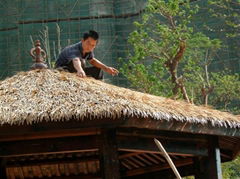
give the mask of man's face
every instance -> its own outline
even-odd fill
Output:
[[[97,41],[98,40],[94,40],[94,39],[90,37],[85,40],[82,40],[82,45],[84,53],[85,52],[89,52],[94,51],[92,50],[96,47]]]

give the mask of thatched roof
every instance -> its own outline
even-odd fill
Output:
[[[79,78],[74,74],[50,70],[34,70],[36,71],[22,72],[12,77],[0,82],[0,124],[30,124],[45,121],[89,120],[94,119],[100,120],[107,118],[111,120],[120,119],[124,120],[130,117],[136,117],[143,121],[146,118],[154,120],[163,120],[170,121],[174,120],[191,123],[211,124],[213,126],[223,126],[233,128],[240,128],[240,118],[238,116],[204,107],[197,106],[180,101],[176,101],[162,97],[155,96],[122,88],[89,78]]]

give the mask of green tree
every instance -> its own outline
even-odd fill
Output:
[[[182,98],[190,102],[198,104],[211,105],[226,110],[234,109],[235,113],[239,111],[235,104],[235,108],[229,108],[234,106],[234,100],[240,100],[238,96],[240,83],[239,75],[224,72],[213,72],[209,71],[209,66],[212,62],[216,54],[222,45],[220,40],[216,39],[211,39],[202,33],[196,30],[192,19],[197,12],[199,7],[184,0],[149,0],[144,14],[140,22],[135,22],[136,30],[129,35],[129,42],[133,49],[129,53],[129,58],[123,62],[121,71],[127,78],[130,82],[132,86],[140,91],[162,96],[171,97],[175,99]],[[222,105],[218,104],[222,101]]]
[[[124,64],[122,71],[132,84],[135,87],[139,90],[157,95],[170,96],[176,99],[182,96],[185,100],[189,101],[184,75],[181,67],[181,63],[184,64],[187,59],[183,56],[188,53],[188,60],[196,58],[195,55],[200,51],[208,49],[203,45],[206,41],[210,46],[214,46],[215,43],[201,33],[195,33],[193,28],[188,25],[190,25],[192,16],[197,12],[198,8],[197,6],[191,7],[189,2],[178,0],[180,1],[173,0],[165,2],[164,0],[150,0],[146,9],[146,13],[143,15],[142,22],[135,22],[137,30],[130,34],[129,43],[133,46],[134,52],[130,54],[128,62]]]
[[[219,32],[225,36],[231,38],[235,38],[240,36],[240,20],[239,22],[240,16],[240,0],[208,0],[210,7],[209,9],[213,17],[222,22],[224,22],[224,26],[223,26],[219,29],[212,27],[214,31],[218,31]]]
[[[228,58],[236,59],[240,57],[239,49],[240,31],[240,0],[208,0],[209,6],[210,15],[216,20],[214,21],[221,23],[221,28],[215,26],[210,24],[208,25],[208,29],[218,34],[224,42],[221,50],[228,49],[228,53],[231,55]],[[239,84],[240,78],[239,74],[233,74],[224,72],[220,72],[222,73],[215,74],[213,78],[213,83],[215,83],[216,88],[214,91],[216,95],[212,96],[211,95],[212,105],[218,107],[219,109],[230,110],[236,113],[240,113],[240,107],[239,109],[240,101],[239,95],[240,88]]]
[[[167,2],[163,0],[149,0],[148,5],[146,9],[146,13],[143,15],[142,22],[135,22],[137,30],[131,33],[129,40],[134,49],[134,53],[130,55],[129,61],[123,67],[122,71],[132,83],[136,87],[140,90],[158,95],[162,95],[167,94],[167,96],[174,96],[174,98],[181,96],[189,102],[189,99],[183,79],[183,78],[179,72],[179,64],[182,60],[188,43],[190,39],[196,39],[193,41],[201,41],[205,36],[200,33],[194,33],[192,28],[188,26],[191,21],[192,15],[196,13],[198,8],[197,6],[193,7],[190,6],[189,2],[181,0],[171,0]]]
[[[222,167],[223,179],[239,179],[240,177],[240,156],[239,156],[233,161],[224,163],[223,165],[222,163]]]

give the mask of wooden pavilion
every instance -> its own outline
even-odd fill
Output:
[[[165,98],[150,95],[115,86],[89,78],[81,79],[70,73],[48,70],[36,70],[21,73],[0,82],[0,175],[0,179],[44,178],[69,179],[80,178],[103,178],[107,179],[130,178],[147,179],[164,178],[174,178],[174,174],[152,139],[157,138],[163,145],[171,157],[182,176],[194,175],[197,179],[221,179],[221,162],[232,161],[240,152],[240,117],[228,113]]]

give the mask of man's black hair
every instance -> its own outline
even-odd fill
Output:
[[[90,37],[94,39],[94,40],[98,40],[99,36],[97,32],[93,30],[89,30],[89,32],[83,34],[83,39],[85,40],[89,38]]]

